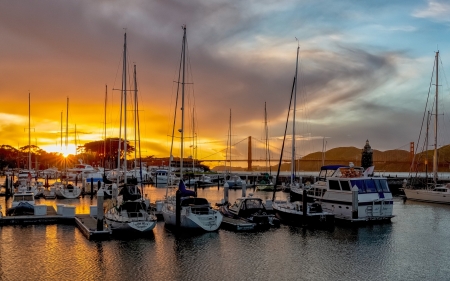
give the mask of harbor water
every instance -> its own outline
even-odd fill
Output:
[[[264,232],[240,233],[221,229],[217,232],[198,234],[175,234],[165,228],[163,221],[159,222],[154,230],[147,234],[121,236],[102,241],[88,241],[74,225],[37,225],[0,227],[0,280],[346,280],[450,280],[450,206],[406,201],[396,196],[394,204],[394,217],[391,223],[355,227],[338,225],[333,230],[316,230],[282,225]],[[95,204],[97,198],[86,197],[74,200],[51,200],[39,199],[36,203],[45,205],[67,204],[76,206],[76,214],[89,214],[89,206]],[[223,199],[223,189],[216,186],[198,190],[198,196],[207,198],[213,205]],[[152,202],[165,196],[166,189],[147,186],[144,191]],[[268,199],[273,195],[269,192],[249,191],[253,196]],[[241,195],[241,190],[229,190],[230,202]],[[0,196],[3,215],[10,203]],[[278,192],[277,198],[286,198],[287,194]]]

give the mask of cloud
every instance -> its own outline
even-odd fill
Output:
[[[425,18],[433,20],[439,22],[449,22],[450,20],[448,16],[450,12],[450,3],[441,2],[437,1],[429,0],[428,2],[428,6],[424,9],[418,9],[414,11],[412,15],[415,17],[421,18]]]

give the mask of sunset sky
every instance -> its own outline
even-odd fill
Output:
[[[105,86],[108,84],[107,137],[118,137],[120,92],[111,89],[121,89],[123,37],[126,28],[128,43],[129,70],[136,63],[137,73],[142,154],[165,157],[169,155],[176,89],[183,32],[181,26],[186,23],[190,74],[186,110],[195,110],[195,117],[187,113],[185,132],[192,131],[190,123],[193,118],[197,128],[197,154],[200,159],[223,158],[227,140],[230,109],[232,113],[232,135],[233,143],[252,135],[254,146],[262,146],[264,135],[264,101],[267,105],[269,136],[274,155],[280,152],[275,148],[281,146],[295,66],[297,43],[300,47],[297,117],[299,155],[321,150],[324,137],[328,148],[344,146],[363,147],[367,138],[377,150],[402,149],[409,150],[409,142],[417,142],[433,69],[435,51],[440,50],[443,69],[440,74],[441,112],[445,113],[449,100],[449,88],[446,73],[450,73],[450,1],[294,1],[290,0],[266,1],[193,0],[189,1],[97,1],[17,0],[0,2],[0,143],[20,147],[28,144],[28,93],[31,93],[31,142],[48,151],[61,151],[61,112],[66,119],[66,101],[69,97],[69,142],[73,148],[76,128],[78,144],[103,138]],[[235,157],[246,155],[246,142],[236,146]],[[174,156],[179,156],[179,144],[175,145]],[[448,124],[448,116],[444,114],[442,124]],[[128,131],[129,139],[134,139],[134,132]]]

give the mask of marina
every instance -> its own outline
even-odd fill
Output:
[[[96,197],[85,196],[78,199],[36,199],[37,204],[47,205],[54,219],[60,218],[55,214],[58,206],[70,205],[75,207],[75,218],[45,223],[36,222],[32,224],[0,226],[0,280],[15,280],[15,273],[10,269],[15,260],[24,258],[29,255],[46,261],[44,266],[39,263],[32,263],[22,271],[23,280],[33,280],[34,272],[39,271],[41,279],[54,278],[58,273],[62,279],[83,279],[100,278],[123,279],[166,279],[175,280],[226,279],[239,280],[243,279],[314,280],[374,280],[417,280],[423,278],[431,278],[444,281],[448,273],[445,266],[450,260],[450,246],[436,242],[449,239],[450,227],[450,206],[409,201],[399,197],[394,197],[394,217],[389,224],[372,224],[355,227],[337,225],[332,229],[313,229],[281,224],[279,228],[273,228],[262,231],[250,231],[227,228],[225,225],[215,232],[187,234],[174,232],[166,228],[163,221],[159,220],[153,231],[144,234],[122,235],[101,234],[98,238],[85,232],[96,228],[96,221],[89,215],[92,206],[96,204]],[[198,189],[198,195],[208,199],[212,204],[220,203],[223,198],[223,188],[210,187]],[[153,202],[164,197],[165,189],[151,186],[144,187],[144,193]],[[272,193],[247,189],[254,196],[264,200],[271,199]],[[242,195],[242,190],[229,190],[229,200],[233,202]],[[441,257],[433,262],[439,269],[427,266],[423,261],[437,254]],[[0,203],[4,210],[10,204],[2,196]],[[286,199],[287,193],[278,192],[277,199]],[[438,239],[429,239],[431,230]],[[131,266],[140,268],[134,272],[127,269]],[[75,265],[68,268],[63,266],[68,263]],[[55,271],[59,267],[65,267],[64,271]],[[277,261],[274,266],[268,266],[273,260]],[[372,265],[371,270],[367,270],[367,263]],[[300,262],[307,259],[307,264]]]
[[[120,4],[116,1],[23,3],[19,0],[0,9],[2,73],[0,77],[0,135],[0,281],[33,280],[295,280],[315,281],[406,280],[450,280],[450,150],[446,105],[450,102],[446,72],[448,38],[437,34],[449,30],[444,16],[450,11],[450,7],[440,0],[371,3],[282,1],[198,1],[189,4],[178,1],[135,1]]]

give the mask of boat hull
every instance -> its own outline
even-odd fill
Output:
[[[302,211],[298,209],[294,208],[289,208],[281,204],[273,203],[273,211],[275,212],[275,216],[284,224],[301,226],[306,225],[306,226],[315,227],[330,228],[334,226],[335,222],[335,215],[326,212],[314,213],[307,213],[305,217]]]
[[[450,204],[450,194],[448,193],[434,191],[428,190],[413,189],[409,189],[405,188],[404,191],[406,198],[410,200],[420,201],[427,202],[445,204]]]
[[[180,222],[180,227],[184,229],[205,231],[209,232],[218,230],[220,226],[223,219],[223,215],[219,212],[214,210],[210,210],[209,214],[195,214],[190,211],[189,207],[185,208],[183,207],[181,211]],[[176,213],[174,212],[175,208],[171,210],[164,204],[162,211],[162,213],[166,226],[171,227],[176,227]]]
[[[147,232],[151,231],[155,228],[156,224],[156,220],[151,220],[129,221],[118,221],[105,217],[106,221],[106,222],[112,231],[129,231],[131,230],[139,232]]]

